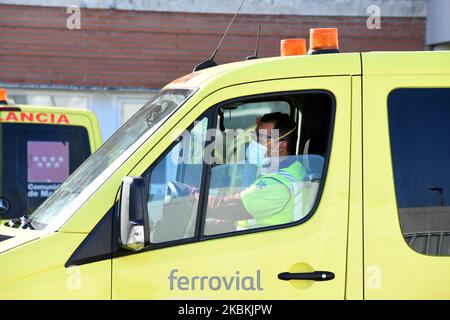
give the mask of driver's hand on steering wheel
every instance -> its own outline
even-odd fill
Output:
[[[194,196],[197,201],[199,198],[200,189],[195,186],[187,184],[182,183],[177,181],[170,181],[176,184],[177,186],[182,188],[183,189],[182,194],[185,196]]]

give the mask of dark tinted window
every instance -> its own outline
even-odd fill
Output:
[[[392,92],[388,99],[389,123],[392,159],[398,209],[403,236],[410,246],[418,252],[431,255],[450,255],[450,89],[400,89]]]
[[[91,154],[87,131],[84,127],[33,124],[4,123],[0,125],[2,158],[1,169],[1,197],[9,207],[7,211],[1,212],[1,218],[15,218],[32,212],[49,196],[54,192],[57,187]]]

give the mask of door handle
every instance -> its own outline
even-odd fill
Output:
[[[292,280],[304,280],[323,281],[327,281],[331,280],[335,278],[335,276],[333,272],[325,271],[315,271],[313,272],[295,273],[285,272],[278,274],[278,279],[287,281]]]

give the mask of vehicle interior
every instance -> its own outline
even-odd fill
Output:
[[[212,155],[211,174],[208,195],[233,195],[249,187],[261,174],[268,173],[259,165],[249,162],[246,158],[245,151],[251,139],[250,132],[255,129],[257,122],[265,113],[280,112],[288,114],[297,124],[296,154],[287,156],[300,162],[308,171],[308,178],[300,184],[306,195],[303,212],[296,215],[296,221],[307,216],[314,206],[319,190],[329,146],[328,141],[332,124],[332,98],[328,93],[314,92],[292,95],[248,100],[221,107],[218,111],[216,132]],[[151,230],[151,243],[160,243],[193,237],[195,232],[199,198],[194,196],[193,187],[199,194],[205,161],[188,161],[188,163],[172,164],[167,154],[153,170],[149,183],[149,210]],[[237,231],[233,227],[209,233],[206,226],[205,235]],[[198,125],[191,130],[196,136]],[[195,139],[199,142],[204,143],[204,139]],[[178,153],[176,145],[172,152]],[[203,124],[202,131],[206,128]]]

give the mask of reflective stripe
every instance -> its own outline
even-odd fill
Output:
[[[280,184],[280,188],[286,188],[288,192],[289,196],[282,208],[276,212],[272,212],[270,215],[252,219],[238,221],[236,224],[237,230],[241,230],[250,228],[259,227],[266,225],[273,225],[286,223],[300,220],[305,217],[304,206],[304,197],[305,191],[302,189],[305,187],[304,182],[308,179],[306,171],[300,162],[297,166],[292,165],[287,168],[274,173],[264,175],[260,178],[276,180],[276,184]],[[257,210],[258,205],[251,207],[256,210]],[[253,214],[250,210],[249,214]],[[284,197],[279,201],[284,200]],[[259,180],[258,178],[254,184]]]
[[[287,186],[294,200],[294,206],[293,221],[297,221],[304,217],[303,206],[303,192],[302,188],[300,188],[298,179],[288,172],[284,171],[280,171],[275,174],[278,174],[285,178],[290,182]]]
[[[260,225],[258,224],[256,219],[248,219],[250,220],[245,220],[245,223],[246,227],[255,227]]]

